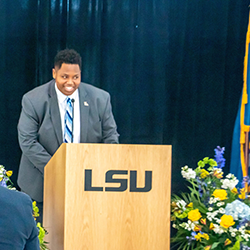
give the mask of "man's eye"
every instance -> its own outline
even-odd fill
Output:
[[[62,78],[66,79],[68,77],[66,76],[62,76]]]
[[[78,76],[75,76],[74,78],[75,80],[78,79]]]

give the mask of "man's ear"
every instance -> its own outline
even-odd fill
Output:
[[[56,77],[56,71],[54,67],[52,70],[52,75],[55,80]]]

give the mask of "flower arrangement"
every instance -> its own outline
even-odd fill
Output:
[[[243,188],[236,188],[239,181],[233,174],[228,174],[224,179],[222,169],[225,164],[225,160],[223,156],[225,148],[216,147],[215,152],[215,159],[206,157],[198,162],[198,167],[194,170],[185,165],[182,169],[181,174],[188,182],[189,193],[183,193],[179,196],[173,195],[171,203],[171,214],[172,226],[177,230],[175,235],[171,238],[171,242],[177,245],[178,249],[185,250],[193,249],[200,250],[202,249],[207,250],[214,249],[218,250],[222,249],[229,250],[250,250],[250,201],[247,196],[246,185],[248,180],[243,180]]]
[[[14,186],[10,178],[12,176],[13,172],[11,171],[6,171],[3,165],[0,165],[0,186],[3,186],[9,189],[17,190],[16,189]],[[44,238],[47,233],[47,231],[43,228],[39,222],[36,224],[39,231],[38,239],[39,237],[40,249],[43,250],[49,250],[46,245],[48,243],[44,241]],[[36,219],[39,215],[39,210],[37,206],[35,200],[32,205],[33,205],[33,217]]]

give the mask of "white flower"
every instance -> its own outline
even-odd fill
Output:
[[[224,214],[225,213],[225,209],[224,208],[220,208],[219,211],[220,213]]]
[[[231,236],[234,237],[237,235],[233,232],[232,234],[231,232]]]
[[[184,178],[188,180],[193,179],[196,177],[196,174],[194,170],[190,168],[187,167],[189,166],[184,166],[182,169],[181,173],[183,177]]]
[[[224,205],[226,203],[222,202],[218,202],[217,205],[219,207]]]
[[[209,207],[208,210],[209,212],[213,211],[213,207]]]
[[[220,225],[216,224],[214,224],[214,228],[213,231],[218,234],[222,234],[224,231],[224,230]]]
[[[236,233],[237,232],[237,228],[229,227],[229,232],[232,233],[232,232]]]
[[[178,200],[176,203],[176,204],[180,209],[185,210],[185,207],[187,203],[183,200]]]
[[[231,190],[237,185],[239,181],[236,179],[237,178],[231,180],[227,179],[221,180],[222,184],[222,185],[221,187],[225,189],[229,188]]]
[[[217,202],[218,200],[219,202],[219,198],[210,197],[209,202],[209,204],[213,204]]]
[[[221,219],[217,218],[214,219],[219,225],[221,221]]]
[[[195,226],[195,225],[196,224],[191,221],[189,219],[187,223],[184,222],[179,225],[179,226],[184,228],[185,229],[189,231],[193,231]]]
[[[205,213],[207,214],[207,219],[210,221],[214,220],[212,219],[217,219],[215,218],[218,213],[218,211],[213,211],[215,212],[209,212]]]
[[[214,166],[213,171],[216,171],[218,173],[222,173],[222,169],[221,168],[217,168],[215,167]]]
[[[3,166],[4,165],[0,165],[0,178],[3,178],[4,176],[5,170]]]
[[[226,177],[226,178],[231,179],[236,179],[236,176],[235,178],[234,174],[229,173]]]

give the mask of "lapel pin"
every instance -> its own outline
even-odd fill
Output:
[[[89,105],[85,100],[84,102],[84,106],[89,106]]]

